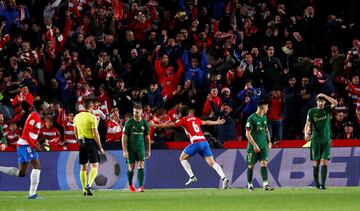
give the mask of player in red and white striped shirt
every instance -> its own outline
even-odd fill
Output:
[[[226,123],[224,119],[219,119],[216,121],[204,121],[192,115],[189,115],[189,108],[186,106],[182,106],[180,113],[182,117],[180,120],[174,123],[155,124],[151,125],[156,128],[179,127],[181,126],[190,140],[191,143],[184,149],[180,156],[180,160],[183,167],[190,177],[188,181],[185,185],[189,185],[192,183],[197,182],[197,178],[193,174],[190,164],[187,159],[193,156],[198,153],[204,158],[208,165],[214,169],[218,174],[221,177],[223,189],[227,189],[229,181],[226,177],[221,167],[214,159],[209,144],[204,135],[201,129],[201,125],[217,125]]]
[[[39,155],[37,151],[42,151],[38,144],[38,138],[42,125],[42,121],[40,115],[44,112],[45,108],[43,101],[35,101],[33,108],[34,110],[28,117],[24,125],[22,134],[17,143],[18,164],[18,168],[12,167],[6,167],[0,166],[0,172],[13,176],[24,177],[29,169],[29,165],[33,166],[32,167],[32,171],[30,177],[30,186],[29,195],[28,199],[35,199],[39,198],[36,193],[37,189],[40,179],[40,166]]]

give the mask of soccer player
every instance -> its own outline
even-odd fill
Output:
[[[209,144],[204,135],[201,129],[201,125],[215,125],[224,124],[225,120],[223,119],[219,119],[216,121],[204,121],[190,114],[188,106],[182,106],[180,113],[182,117],[179,121],[170,123],[157,124],[151,125],[156,128],[179,127],[179,126],[183,127],[191,143],[184,149],[179,158],[182,165],[185,170],[189,176],[189,180],[184,184],[187,186],[197,181],[197,179],[194,175],[189,162],[187,160],[191,157],[198,153],[203,157],[209,166],[213,168],[217,172],[220,177],[222,181],[222,188],[227,189],[229,185],[229,181],[226,177],[221,167],[214,159]]]
[[[79,162],[81,167],[80,174],[80,179],[82,186],[83,196],[92,196],[91,187],[97,175],[98,171],[99,156],[98,151],[99,148],[100,154],[105,154],[101,144],[99,135],[97,127],[98,125],[96,116],[91,113],[94,106],[93,100],[89,99],[84,99],[83,104],[85,111],[77,114],[74,118],[74,128],[75,136],[79,143]],[[87,175],[88,163],[90,163],[91,167],[89,174],[89,176]]]
[[[0,166],[0,172],[13,176],[21,177],[25,177],[30,165],[32,166],[32,171],[30,177],[30,187],[28,199],[36,199],[40,198],[37,194],[37,189],[40,179],[41,168],[39,159],[39,155],[37,151],[42,151],[37,141],[42,125],[41,115],[43,115],[45,108],[44,104],[40,101],[35,101],[33,107],[33,112],[27,117],[22,134],[17,143],[18,164],[18,168],[12,167],[6,167]]]
[[[325,183],[327,174],[328,161],[331,157],[330,152],[331,146],[331,142],[330,138],[331,132],[330,130],[331,126],[330,120],[331,112],[332,108],[335,108],[337,104],[336,100],[322,93],[317,95],[317,107],[309,109],[307,116],[307,119],[304,130],[306,142],[311,140],[310,149],[311,150],[310,157],[313,162],[313,174],[315,182],[316,187],[320,189],[326,189]],[[319,163],[321,166],[321,185],[319,182]],[[328,100],[331,105],[324,106]]]
[[[246,132],[245,134],[248,140],[247,154],[246,158],[248,167],[247,171],[248,189],[250,191],[254,191],[252,182],[253,176],[253,168],[257,161],[260,161],[261,170],[261,174],[263,181],[263,186],[264,190],[269,191],[275,189],[268,184],[268,172],[267,168],[268,152],[272,146],[268,128],[268,121],[266,115],[268,108],[268,102],[265,100],[260,100],[258,103],[256,112],[248,117],[246,124]]]
[[[127,172],[129,187],[130,192],[144,192],[143,184],[144,178],[144,161],[150,157],[151,153],[151,147],[149,135],[149,124],[141,117],[143,109],[141,105],[138,104],[133,107],[133,113],[134,117],[128,120],[125,124],[123,130],[122,141],[123,155],[126,159],[128,164],[128,172]],[[139,187],[137,191],[132,182],[133,176],[134,174],[135,162],[137,162],[138,172],[138,177]]]

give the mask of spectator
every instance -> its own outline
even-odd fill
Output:
[[[335,115],[333,116],[335,117],[333,121],[331,123],[331,127],[332,137],[337,138],[343,131],[343,125],[345,122],[345,115],[344,113],[340,111],[336,111]]]
[[[120,143],[122,132],[122,128],[123,128],[120,117],[119,112],[117,108],[114,108],[111,110],[110,119],[107,123],[106,143],[105,145],[107,149],[111,149],[116,150],[114,149],[119,149],[121,144]]]
[[[172,141],[174,137],[174,133],[173,129],[168,128],[164,129],[158,128],[152,128],[151,126],[150,130],[150,134],[149,132],[151,142],[155,150],[156,149],[165,149],[166,147],[165,142]],[[157,108],[155,114],[150,122],[151,123],[157,124],[164,123],[168,123],[172,122],[170,116],[165,112],[167,111],[163,108]]]
[[[284,132],[283,132],[285,140],[292,140],[290,139],[301,138],[299,137],[302,133],[302,126],[300,125],[299,116],[299,112],[300,108],[299,104],[301,100],[301,94],[298,86],[297,85],[297,81],[295,77],[291,75],[288,79],[288,84],[284,89],[283,91],[285,104],[286,108],[285,113],[285,117],[283,121],[284,128]]]
[[[222,104],[220,110],[212,101],[211,104],[212,108],[214,111],[216,119],[217,118],[221,118],[225,119],[225,123],[221,125],[217,125],[216,127],[217,141],[222,144],[223,144],[227,141],[237,140],[236,127],[236,122],[235,117],[234,117],[232,112],[232,108],[230,104],[224,103]]]
[[[16,151],[16,145],[19,138],[21,134],[21,130],[17,128],[16,122],[12,121],[11,121],[9,125],[9,130],[5,133],[4,134],[6,138],[7,142],[7,146],[6,151]]]
[[[163,98],[161,94],[162,92],[162,87],[158,85],[157,81],[156,80],[152,80],[150,83],[150,87],[148,91],[147,92],[147,104],[150,105],[151,108],[155,108],[159,106],[163,103]]]
[[[51,151],[59,151],[64,150],[64,143],[61,139],[61,137],[59,131],[53,125],[53,121],[51,116],[49,115],[48,114],[45,118],[45,125],[40,131],[39,137],[40,135],[40,140],[42,140],[44,147],[45,145],[45,150],[47,150],[47,147],[49,147]]]
[[[357,134],[355,133],[353,123],[351,122],[345,122],[343,125],[343,131],[336,137],[339,139],[357,139],[359,138]]]
[[[283,139],[283,120],[284,102],[284,98],[282,92],[279,90],[272,90],[274,91],[270,91],[271,95],[269,98],[269,107],[268,111],[267,116],[269,123],[268,122],[270,136],[272,140],[270,141],[274,144]]]
[[[213,110],[212,109],[211,103],[215,103],[213,104],[218,108],[216,109],[220,109],[222,103],[221,99],[218,95],[218,89],[215,87],[213,87],[208,95],[204,106],[202,112],[202,116],[206,117],[210,115],[211,114]]]

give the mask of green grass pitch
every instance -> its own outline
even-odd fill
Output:
[[[314,188],[282,188],[269,192],[257,189],[253,192],[249,192],[245,189],[230,189],[226,190],[214,189],[148,189],[143,193],[132,193],[127,190],[100,190],[94,191],[94,196],[82,196],[81,191],[39,191],[38,193],[43,199],[32,200],[28,200],[26,196],[28,192],[0,192],[0,210],[27,210],[48,211],[59,210],[63,211],[72,210],[90,211],[109,210],[191,210],[197,211],[202,210],[259,210],[263,211],[272,210],[342,210],[360,210],[360,187],[331,187],[326,190],[318,190]]]

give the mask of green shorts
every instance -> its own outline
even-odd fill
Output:
[[[319,161],[322,159],[326,160],[330,160],[331,156],[330,154],[331,148],[331,143],[329,142],[313,142],[312,140],[310,148],[310,159],[312,160]]]
[[[247,149],[247,154],[246,161],[248,165],[253,165],[258,161],[267,161],[268,159],[268,150],[267,148],[265,149],[260,149],[260,151],[261,152],[255,153],[253,149]]]
[[[128,157],[127,162],[128,164],[132,164],[136,162],[134,161],[144,161],[146,157],[145,152],[144,150],[140,150],[138,151],[129,151],[128,153]]]

